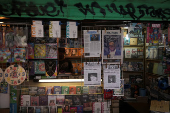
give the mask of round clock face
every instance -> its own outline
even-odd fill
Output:
[[[0,67],[0,82],[2,82],[4,78],[3,77],[3,71]]]
[[[7,68],[6,69],[4,73],[4,77],[7,83],[11,85],[18,85],[24,82],[24,81],[26,77],[26,73],[24,69],[24,68],[19,65],[16,67],[13,65],[12,65]]]

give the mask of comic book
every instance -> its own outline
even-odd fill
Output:
[[[81,100],[81,96],[79,95],[73,95],[73,105],[81,105],[82,104]]]
[[[61,86],[54,86],[54,93],[52,94],[61,94]]]
[[[137,58],[138,57],[137,48],[132,48],[131,51],[131,58]]]
[[[35,113],[41,113],[42,111],[41,112],[41,107],[35,107]]]
[[[71,48],[71,56],[78,56],[78,49],[76,48]]]
[[[31,106],[39,106],[39,96],[31,96]]]
[[[97,87],[95,86],[89,86],[89,94],[92,94],[97,93]]]
[[[84,48],[78,48],[78,56],[83,56],[84,52]]]
[[[29,87],[29,95],[36,95],[37,93],[37,87]]]
[[[130,48],[125,48],[125,58],[131,58],[131,53],[132,49]]]
[[[74,86],[69,86],[69,94],[76,94],[76,87]]]
[[[65,51],[65,56],[67,57],[71,56],[72,53],[71,48],[66,48]]]
[[[69,94],[69,86],[62,86],[62,94]]]
[[[12,61],[11,59],[12,55],[11,57],[11,52],[9,48],[0,48],[0,63],[12,62],[10,61]]]
[[[103,100],[103,94],[97,94],[97,102],[102,102]]]
[[[103,93],[103,91],[102,86],[97,86],[97,93]]]
[[[57,76],[57,69],[58,61],[56,60],[49,60],[51,61],[48,60],[46,61],[45,62],[45,69],[47,78],[53,76],[53,77]]]
[[[30,95],[21,95],[21,106],[30,106]]]
[[[73,95],[65,95],[65,104],[68,105],[73,105]]]
[[[48,95],[53,94],[53,86],[47,86],[46,89],[46,94]]]
[[[35,44],[34,49],[34,53],[35,59],[42,59],[46,58],[46,45],[44,44]]]
[[[34,68],[35,66],[35,74],[45,74],[45,65],[44,61],[34,61],[35,65]]]
[[[46,95],[42,95],[44,96],[39,96],[39,105],[42,106],[48,106],[48,96]]]
[[[50,106],[50,113],[56,113],[56,106]]]
[[[35,109],[34,107],[28,107],[28,113],[34,113]]]
[[[87,86],[83,86],[82,88],[83,94],[88,94],[89,92],[89,87]]]
[[[28,53],[27,51],[28,55],[28,59],[34,59],[34,43],[28,43]]]
[[[70,113],[76,113],[77,111],[77,107],[70,107]]]
[[[77,113],[83,113],[83,107],[84,106],[81,105],[77,106]]]
[[[76,94],[81,94],[82,92],[82,87],[80,86],[76,86]]]
[[[97,102],[97,94],[89,94],[89,101],[92,102]]]
[[[46,58],[49,59],[57,59],[57,42],[56,44],[54,43],[47,43],[46,46]]]
[[[135,75],[129,75],[129,83],[131,84],[135,84],[136,83],[136,79]]]
[[[42,113],[49,113],[49,107],[45,106],[43,106]]]
[[[92,109],[92,113],[99,113],[100,112],[101,113],[101,107],[102,109],[101,104],[102,106],[101,102],[93,102],[92,105],[93,106]]]
[[[14,55],[12,59],[13,62],[25,62],[26,56],[26,52],[25,48],[15,48],[13,49]]]
[[[28,95],[29,93],[29,88],[27,87],[23,87],[25,88],[21,88],[21,95]]]
[[[37,90],[37,94],[40,95],[45,95],[46,91],[46,87],[38,87]]]
[[[137,50],[137,54],[138,58],[143,58],[144,56],[143,48],[138,48]]]
[[[55,106],[56,104],[56,96],[52,95],[48,95],[48,106]]]
[[[65,96],[63,95],[57,95],[56,98],[56,104],[59,105],[63,105],[65,102]]]
[[[34,61],[29,61],[29,75],[33,76],[35,73],[35,65]]]
[[[27,113],[27,107],[21,107],[21,113]]]

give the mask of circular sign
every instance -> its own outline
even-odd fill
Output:
[[[4,81],[3,80],[3,71],[0,67],[0,82]]]
[[[26,77],[26,73],[24,69],[24,68],[19,65],[17,65],[17,67],[13,65],[12,65],[7,68],[6,69],[4,73],[4,77],[6,81],[7,82],[11,85],[18,85],[24,82],[24,81]]]

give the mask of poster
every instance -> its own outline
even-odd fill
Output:
[[[54,38],[61,38],[61,27],[60,23],[59,25],[60,21],[50,21],[49,30],[49,37]]]
[[[44,37],[44,31],[42,23],[42,21],[34,21],[33,19],[33,25],[31,25],[31,37]]]
[[[113,89],[113,96],[124,96],[124,79],[120,79],[120,88],[118,89]]]
[[[107,65],[107,68],[106,65],[104,65],[103,68],[104,82],[104,89],[119,89],[120,87],[120,67],[117,65]]]
[[[83,30],[84,40],[84,57],[100,57],[101,53],[101,30]]]
[[[84,62],[84,85],[86,86],[97,85],[101,85],[101,63],[99,62],[100,63],[96,62],[86,62],[88,63]]]
[[[123,33],[119,31],[121,30],[102,30],[102,42],[103,40],[102,47],[102,59],[103,57],[102,63],[106,63],[106,62],[114,64],[120,64],[120,60],[122,64],[123,62]]]
[[[68,20],[66,28],[66,37],[69,38],[77,38],[78,30],[77,23],[75,22],[69,22]]]

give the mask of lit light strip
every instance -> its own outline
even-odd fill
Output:
[[[84,79],[40,79],[39,82],[61,82],[59,83],[64,82],[84,82]],[[101,80],[102,82],[102,79]]]

